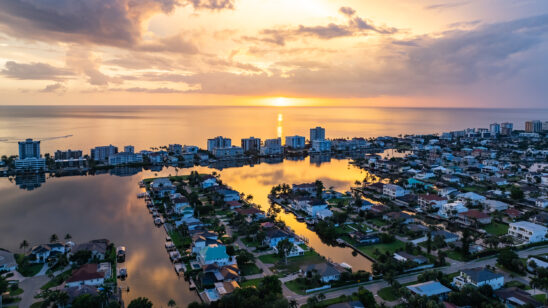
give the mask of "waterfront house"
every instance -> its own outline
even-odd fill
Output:
[[[302,256],[304,255],[304,250],[298,245],[294,243],[293,246],[287,255],[287,257],[291,257]],[[278,250],[276,246],[274,246],[273,249],[275,253],[278,253]]]
[[[380,241],[378,234],[362,234],[364,233],[357,231],[355,231],[351,233],[350,232],[349,236],[360,245],[369,245],[377,243],[381,242]]]
[[[404,196],[406,193],[405,189],[397,185],[391,184],[385,184],[383,187],[383,194],[388,197],[392,199],[395,199],[393,198]]]
[[[266,217],[264,212],[254,207],[248,207],[246,208],[242,207],[240,208],[236,208],[235,211],[237,213],[244,216],[246,221],[250,223],[250,222],[260,220],[265,218]]]
[[[96,264],[86,264],[73,271],[71,276],[66,280],[66,287],[73,287],[83,285],[98,286],[104,284],[105,272],[98,270],[99,266]]]
[[[488,269],[484,268],[473,268],[461,270],[459,276],[454,277],[452,284],[460,289],[465,285],[472,285],[478,287],[485,285],[490,285],[494,291],[500,288],[504,285],[504,275],[496,273]]]
[[[305,265],[301,267],[301,273],[306,276],[307,275],[314,275],[316,274],[320,276],[320,280],[324,283],[327,283],[331,281],[336,281],[340,279],[340,275],[346,270],[337,264],[327,263],[329,262],[324,262],[324,263]]]
[[[208,278],[211,280],[207,283],[202,283],[202,285],[210,285],[215,282],[228,281],[240,281],[240,271],[237,264],[233,264],[224,266],[219,266],[213,262],[213,264],[204,265],[202,268],[204,274],[203,278]]]
[[[220,266],[228,265],[230,264],[234,264],[234,260],[226,253],[226,247],[223,245],[213,245],[207,246],[202,248],[199,252],[197,258],[201,265],[206,265],[215,263]]]
[[[434,238],[437,236],[439,236],[443,238],[446,243],[449,243],[457,241],[459,238],[460,237],[456,234],[443,230],[436,230],[432,232],[432,237]]]
[[[242,203],[239,201],[230,201],[226,202],[227,207],[232,210],[234,210],[238,208],[240,208],[242,207]]]
[[[91,252],[91,258],[94,258],[98,260],[105,260],[108,244],[108,243],[104,241],[96,240],[98,241],[92,241],[85,243],[78,244],[73,247],[72,248],[69,254],[69,257],[79,252],[80,251],[87,251]]]
[[[282,230],[278,228],[270,228],[266,230],[265,231],[266,236],[264,240],[264,244],[269,246],[270,247],[276,247],[279,242],[285,239],[287,239],[291,242],[295,242],[295,239],[293,235],[286,231]]]
[[[16,261],[13,253],[4,250],[0,250],[0,272],[6,272],[15,271],[17,268],[17,263]]]
[[[475,209],[473,209],[468,211],[457,214],[457,222],[467,226],[474,226],[480,224],[484,225],[487,224],[491,223],[491,217],[487,214]]]
[[[305,183],[301,184],[293,184],[292,186],[292,190],[294,193],[299,192],[305,192],[309,194],[315,194],[316,190],[316,186],[315,183]]]
[[[197,234],[192,236],[192,252],[196,254],[200,252],[202,248],[209,246],[219,245],[223,245],[221,241],[219,240],[218,239],[216,235],[212,237],[213,236],[207,237],[201,234]]]
[[[201,178],[201,184],[202,189],[204,189],[215,186],[219,185],[217,182],[217,178],[211,175],[206,175]]]
[[[367,188],[374,191],[378,193],[383,193],[384,186],[385,184],[381,182],[375,182],[377,183],[373,183],[367,186]]]
[[[407,224],[415,222],[414,221],[414,217],[404,212],[390,212],[383,215],[383,220],[384,220],[392,222],[398,222],[403,224]]]
[[[400,251],[393,254],[393,258],[399,261],[404,262],[411,261],[416,263],[420,265],[428,262],[427,258],[423,256],[418,256],[410,254],[404,251]]]
[[[152,181],[150,187],[155,196],[161,198],[169,196],[176,193],[176,188],[168,178],[160,178]]]
[[[304,211],[309,215],[313,217],[316,217],[318,213],[327,209],[328,205],[326,201],[322,199],[319,199],[315,198],[310,200],[306,203],[302,209]]]
[[[545,307],[545,305],[537,300],[533,297],[527,292],[517,287],[512,287],[508,288],[502,289],[494,291],[494,295],[502,301],[508,307],[531,307],[536,308]]]
[[[40,245],[33,247],[30,254],[31,255],[30,262],[33,263],[44,263],[51,257],[56,256],[60,254],[64,254],[67,250],[67,248],[64,244],[58,243],[48,244]]]
[[[240,195],[237,191],[230,189],[221,189],[217,190],[217,194],[218,192],[221,196],[222,194],[223,199],[225,202],[234,201],[239,201],[240,199]]]
[[[534,243],[544,241],[546,240],[546,234],[548,229],[546,227],[529,222],[525,221],[520,221],[518,222],[510,223],[509,225],[508,234],[515,238],[517,240],[526,243]]]
[[[444,197],[434,194],[423,194],[418,196],[418,203],[420,207],[424,210],[431,208],[439,209],[442,206],[447,203],[448,199]]]
[[[440,282],[434,281],[429,281],[425,282],[407,286],[407,289],[412,293],[419,296],[445,298],[452,290],[444,286]]]

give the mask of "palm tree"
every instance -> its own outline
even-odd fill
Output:
[[[23,240],[20,244],[20,249],[23,249],[23,253],[27,252],[26,251],[26,248],[30,247],[29,246],[29,242],[28,244],[27,240]]]
[[[52,234],[50,237],[50,238],[49,242],[52,243],[56,243],[59,239],[57,235],[56,234]]]
[[[170,307],[174,307],[176,306],[176,302],[172,299],[170,299],[167,304],[169,308]]]
[[[67,233],[64,238],[67,242],[68,241],[72,239],[72,236],[68,233]]]
[[[289,308],[297,308],[298,306],[298,304],[296,300],[295,299],[291,299],[293,300],[290,300],[289,304]]]

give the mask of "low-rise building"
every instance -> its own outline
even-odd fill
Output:
[[[403,262],[411,261],[416,263],[420,265],[420,264],[424,264],[428,262],[427,258],[423,256],[418,256],[410,254],[404,251],[400,251],[393,254],[394,259]]]
[[[13,253],[4,250],[0,250],[0,272],[8,272],[13,271],[17,269],[17,263],[16,261]]]
[[[420,283],[412,285],[407,286],[407,289],[412,293],[416,295],[422,296],[431,297],[445,298],[452,290],[444,286],[440,282],[434,281],[427,281],[429,282]]]
[[[75,287],[80,285],[84,285],[97,286],[104,284],[105,276],[105,272],[99,270],[98,264],[86,264],[73,271],[71,276],[66,280],[66,287]]]
[[[346,270],[337,264],[328,263],[327,261],[323,263],[306,265],[301,267],[302,274],[307,275],[310,273],[312,275],[317,274],[320,276],[320,280],[324,283],[327,283],[331,281],[336,281],[340,279],[340,275]]]
[[[544,241],[546,240],[546,234],[548,229],[546,227],[529,222],[525,221],[518,221],[520,222],[509,223],[508,235],[510,235],[519,241],[522,241],[526,243],[534,243]]]
[[[405,189],[397,185],[391,184],[385,184],[383,187],[383,194],[393,199],[399,197],[404,196],[406,193]]]
[[[454,201],[456,202],[447,203],[441,206],[440,210],[438,211],[438,215],[442,217],[447,218],[453,217],[461,213],[468,211],[468,209],[464,204],[462,201]]]
[[[453,285],[459,288],[461,288],[465,285],[469,284],[478,287],[485,285],[490,285],[494,291],[500,288],[504,285],[504,275],[496,273],[488,269],[484,268],[473,268],[461,270],[459,276],[454,277],[453,281]]]
[[[431,208],[434,208],[439,209],[440,207],[448,202],[448,199],[444,197],[434,194],[424,194],[418,196],[418,202],[420,207],[424,210]]]
[[[483,225],[491,223],[491,217],[487,214],[475,209],[473,209],[468,211],[457,214],[457,222],[467,226],[472,226],[480,224]]]

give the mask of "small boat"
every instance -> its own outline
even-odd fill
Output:
[[[343,262],[339,264],[341,265],[340,266],[349,270],[352,270],[352,266],[351,266],[348,264],[344,262]]]
[[[124,246],[119,246],[117,249],[117,261],[120,263],[124,262],[126,257],[126,247]]]
[[[144,198],[146,195],[146,193],[142,192],[144,193],[138,193],[137,196],[139,198]]]
[[[117,277],[123,279],[127,277],[128,276],[127,269],[125,268],[121,268],[117,270],[119,271],[118,272]]]
[[[165,241],[167,242],[171,242],[172,240],[170,236],[166,236]]]
[[[154,224],[157,226],[159,226],[163,224],[164,223],[162,219],[163,218],[158,217],[154,219]]]
[[[174,267],[177,274],[178,275],[185,272],[185,265],[181,263],[174,263]]]
[[[302,222],[306,219],[305,218],[301,216],[297,216],[297,221]]]
[[[174,245],[173,242],[167,242],[165,243],[165,247],[168,251],[172,251],[176,249],[175,243]]]
[[[145,183],[142,181],[139,182],[139,187],[142,188],[146,187],[145,186]]]

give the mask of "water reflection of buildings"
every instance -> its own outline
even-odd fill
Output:
[[[134,167],[128,166],[125,166],[121,167],[116,167],[112,169],[110,169],[109,173],[112,175],[124,177],[122,176],[130,176],[135,175],[141,172],[142,171],[142,167]]]
[[[322,163],[326,163],[331,161],[331,154],[327,153],[323,153],[321,154],[311,154],[310,157],[310,163],[312,164],[321,165]]]
[[[19,186],[20,189],[28,190],[30,191],[41,186],[46,181],[45,174],[46,173],[31,173],[33,174],[29,174],[17,175],[15,178],[15,184]]]

